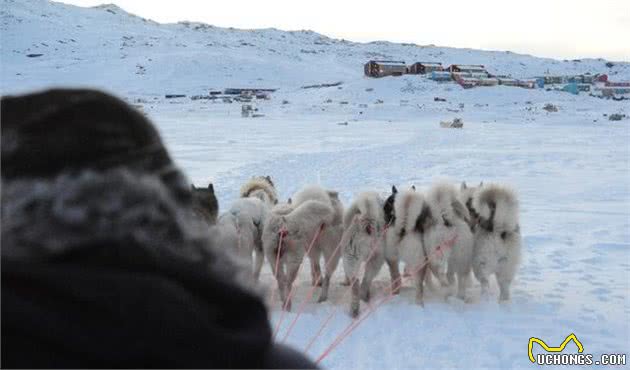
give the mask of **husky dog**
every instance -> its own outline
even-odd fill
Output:
[[[416,278],[416,303],[423,306],[423,284],[427,269],[427,264],[431,265],[431,261],[427,262],[427,257],[431,251],[423,245],[423,233],[431,214],[429,207],[423,195],[412,190],[399,192],[395,197],[394,204],[395,221],[393,227],[389,228],[386,234],[386,245],[390,259],[394,255],[393,251],[399,254],[400,258],[409,266]]]
[[[499,301],[506,301],[510,299],[510,286],[520,261],[521,251],[521,237],[519,225],[519,204],[516,194],[507,187],[495,184],[484,186],[477,191],[473,200],[473,205],[479,214],[479,223],[475,235],[473,270],[476,277],[481,283],[483,296],[488,294],[488,277],[495,273],[500,290]]]
[[[370,289],[372,281],[381,269],[384,261],[384,241],[383,234],[385,223],[383,211],[383,201],[376,192],[365,192],[360,194],[346,211],[344,215],[344,232],[341,242],[344,269],[347,276],[351,278],[352,294],[350,309],[352,317],[357,317],[359,313],[360,298],[366,302],[370,300]],[[358,275],[361,263],[365,261],[365,270],[360,287],[358,283]]]
[[[336,191],[327,190],[317,185],[307,185],[291,198],[293,206],[298,206],[308,200],[315,200],[330,205],[333,209],[334,216],[332,222],[321,233],[309,256],[311,267],[311,279],[313,285],[317,284],[322,286],[322,293],[319,299],[320,302],[327,300],[328,290],[330,279],[335,270],[341,255],[337,247],[341,239],[344,230],[343,225],[343,206]],[[327,270],[323,280],[321,278],[320,258],[323,253],[325,264],[332,264]]]
[[[479,220],[479,216],[477,212],[473,206],[473,201],[475,193],[484,185],[482,181],[477,187],[467,186],[466,182],[462,182],[460,188],[459,200],[465,205],[469,213],[470,218],[469,222],[471,230],[474,232]]]
[[[319,258],[323,251],[327,266],[326,278],[322,288],[321,301],[327,294],[327,283],[339,260],[339,254],[332,255],[321,249],[324,242],[328,242],[330,236],[326,234],[327,229],[332,228],[335,217],[335,211],[328,198],[326,202],[315,200],[302,200],[298,203],[277,205],[272,209],[263,232],[263,248],[271,267],[276,277],[284,309],[291,310],[291,303],[289,293],[310,243],[315,243],[311,249],[310,259]]]
[[[257,198],[241,198],[236,200],[228,211],[220,216],[217,223],[212,230],[219,245],[233,247],[237,255],[249,263],[251,269],[253,265],[253,274],[255,281],[258,281],[262,265],[264,261],[264,256],[262,244],[262,237],[263,229],[268,217],[269,212],[269,208],[264,202]],[[252,262],[252,254],[256,256]]]
[[[467,209],[459,198],[460,194],[454,186],[446,183],[439,183],[432,186],[427,195],[426,199],[430,208],[431,220],[425,223],[423,241],[425,246],[439,245],[451,239],[456,238],[452,246],[444,253],[448,258],[448,269],[446,273],[447,283],[444,274],[445,265],[440,265],[436,275],[443,285],[452,285],[455,281],[455,275],[457,275],[457,297],[461,299],[467,299],[465,292],[470,277],[474,239],[470,226],[470,217]]]
[[[213,184],[211,182],[207,188],[197,188],[192,183],[191,188],[193,199],[193,212],[202,219],[211,225],[216,223],[218,211],[218,202],[214,192]]]
[[[261,176],[257,177],[254,177],[243,185],[240,190],[240,197],[242,198],[253,197],[258,198],[269,205],[271,207],[278,203],[278,195],[274,184],[270,176]]]

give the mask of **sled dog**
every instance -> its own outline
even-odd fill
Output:
[[[473,270],[476,277],[480,282],[482,287],[482,295],[488,295],[488,276],[495,274],[500,290],[499,301],[506,301],[510,299],[510,287],[516,273],[521,257],[521,237],[519,223],[519,203],[515,192],[506,186],[494,184],[482,186],[476,193],[473,200],[473,205],[479,214],[479,223],[475,235],[473,263]]]
[[[239,198],[232,205],[229,210],[220,216],[216,224],[212,229],[215,234],[215,240],[220,245],[233,247],[237,255],[249,263],[256,281],[259,279],[261,268],[264,261],[264,256],[262,244],[262,237],[263,229],[268,217],[269,211],[269,207],[264,202],[257,198]],[[255,256],[252,262],[253,255]]]
[[[442,263],[447,261],[447,268],[441,263],[437,272],[433,271],[443,285],[453,285],[457,275],[457,298],[466,299],[466,290],[471,272],[471,267],[474,241],[473,234],[470,228],[470,216],[467,208],[460,200],[460,194],[455,186],[445,183],[437,183],[432,186],[428,192],[426,198],[430,208],[431,220],[425,223],[423,242],[425,246],[433,246],[442,244],[454,238],[454,243],[444,253],[447,259],[441,259]],[[444,274],[446,271],[446,280]]]
[[[214,192],[214,188],[212,183],[210,183],[207,188],[197,188],[193,183],[191,186],[193,201],[193,212],[201,219],[211,225],[216,223],[218,211],[218,202]]]
[[[341,243],[344,271],[350,279],[352,295],[350,306],[351,317],[357,317],[359,313],[360,298],[366,302],[370,300],[370,289],[372,281],[380,270],[384,260],[384,233],[385,220],[383,210],[383,201],[376,192],[365,192],[358,195],[354,201],[344,214],[344,231]],[[362,261],[366,263],[361,283],[359,288],[359,272]]]

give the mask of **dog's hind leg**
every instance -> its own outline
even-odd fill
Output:
[[[316,286],[314,285],[320,286],[322,285],[320,261],[321,252],[320,251],[319,246],[315,245],[309,256],[310,263],[311,269],[311,285]]]
[[[261,271],[264,261],[264,255],[263,251],[255,248],[254,251],[255,255],[254,270],[254,277],[255,281],[258,281],[260,276]]]
[[[390,272],[391,284],[392,294],[399,294],[400,290],[401,284],[402,283],[399,269],[399,261],[393,258],[387,258],[386,261]]]
[[[510,300],[510,287],[515,274],[511,270],[511,269],[500,266],[496,273],[496,279],[500,289],[499,302],[504,302]]]
[[[417,304],[423,307],[424,303],[423,297],[424,291],[423,283],[425,279],[425,276],[427,272],[427,267],[425,262],[426,261],[422,260],[418,262],[421,265],[414,267],[419,270],[417,270],[415,275],[416,289],[416,295],[415,300]]]
[[[365,267],[365,271],[361,285],[360,292],[360,297],[364,302],[369,302],[370,298],[370,291],[371,285],[373,280],[379,272],[383,264],[383,259],[382,255],[375,254],[372,259],[366,262]]]
[[[297,276],[299,270],[300,264],[298,263],[292,263],[287,265],[287,282],[286,287],[288,294],[293,294],[293,289],[294,289],[293,285]],[[291,307],[292,303],[291,301],[292,297],[287,296],[285,300],[284,305],[286,311],[291,311]]]
[[[350,305],[350,313],[352,317],[357,317],[359,313],[359,307],[360,303],[359,296],[359,284],[357,275],[358,275],[360,268],[360,262],[357,257],[357,256],[349,254],[345,250],[343,260],[343,264],[346,277],[350,277],[351,300]]]
[[[329,248],[325,248],[323,252],[326,270],[325,271],[325,275],[323,280],[321,293],[318,302],[323,302],[327,300],[330,281],[338,265],[340,258],[340,251],[335,247],[337,246],[332,246],[332,252]],[[336,253],[332,254],[336,251]]]
[[[447,273],[447,280],[449,284],[449,285],[453,285],[455,282],[455,269],[453,265],[454,264],[450,259],[449,261]]]
[[[355,277],[355,278],[351,280],[351,289],[352,295],[351,300],[350,311],[351,317],[355,318],[358,317],[359,313],[360,306],[359,289],[359,283],[358,278]]]

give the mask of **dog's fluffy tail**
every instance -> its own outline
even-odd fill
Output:
[[[486,228],[495,229],[502,231],[513,231],[518,230],[519,220],[519,205],[518,198],[514,190],[504,185],[494,184],[491,184],[482,186],[475,195],[473,202],[475,208],[479,214],[482,222],[486,225]]]
[[[411,190],[406,190],[398,193],[394,203],[394,207],[396,218],[395,227],[399,233],[403,230],[406,232],[410,232],[416,229],[416,226],[419,218],[422,213],[424,208],[426,208],[426,201],[424,197],[421,193]]]
[[[364,192],[359,194],[355,200],[347,210],[344,215],[344,228],[348,229],[354,220],[355,216],[359,216],[359,221],[363,223],[367,223],[377,227],[384,222],[384,218],[382,208],[382,203],[377,192]]]
[[[434,209],[437,214],[450,218],[457,217],[470,224],[470,215],[468,210],[459,198],[459,193],[456,187],[446,182],[441,182],[433,185],[427,195],[427,200]]]
[[[272,203],[272,204],[276,204],[278,200],[278,196],[275,188],[266,178],[262,177],[256,177],[249,180],[241,187],[240,192],[240,197],[249,197],[251,193],[257,190],[260,190],[267,194]]]

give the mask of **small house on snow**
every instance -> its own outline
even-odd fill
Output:
[[[372,60],[364,65],[364,70],[365,76],[372,77],[399,76],[406,74],[408,70],[407,66],[404,61],[380,61]]]
[[[460,72],[476,74],[488,74],[487,69],[486,71],[485,66],[481,65],[469,65],[457,64],[453,64],[446,69],[450,72]]]
[[[426,74],[431,73],[435,71],[443,71],[443,65],[439,62],[417,62],[409,66],[408,74]]]

